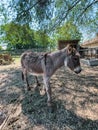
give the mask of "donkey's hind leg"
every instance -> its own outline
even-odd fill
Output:
[[[40,86],[40,84],[38,80],[38,78],[39,77],[35,76],[37,84],[37,86]]]
[[[43,77],[44,82],[47,95],[48,101],[47,99],[48,106],[51,106],[52,104],[51,100],[52,102],[51,96],[51,92],[50,81],[50,77],[46,76]]]
[[[23,73],[22,77],[23,75],[27,85],[27,89],[28,91],[32,89],[30,88],[27,76],[27,72],[25,68],[23,71]]]

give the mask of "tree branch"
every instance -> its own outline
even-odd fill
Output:
[[[52,28],[52,31],[55,27],[61,24],[64,19],[65,21],[65,17],[66,19],[67,17],[70,12],[81,0],[78,0],[73,2],[74,4],[67,10],[65,16],[63,18],[59,18],[60,20],[58,23],[54,24],[54,25],[50,30],[50,32]],[[76,3],[74,3],[74,2],[75,2]]]
[[[96,0],[94,1],[87,6],[81,13],[77,18],[76,21],[81,17],[82,17],[85,12],[94,4],[98,3],[98,0]]]
[[[18,14],[18,15],[22,15],[20,14],[27,12],[37,5],[40,1],[38,1],[26,10],[21,10],[23,11]]]

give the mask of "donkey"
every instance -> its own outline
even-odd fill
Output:
[[[50,80],[51,76],[55,73],[55,71],[61,67],[65,64],[65,66],[69,68],[77,74],[81,72],[80,57],[80,56],[77,50],[70,45],[67,46],[67,47],[61,50],[56,51],[51,53],[46,53],[42,55],[43,54],[38,54],[31,51],[27,51],[22,54],[21,58],[22,74],[22,78],[26,80],[27,85],[27,89],[30,90],[30,87],[28,82],[27,75],[28,72],[31,73],[36,76],[37,83],[39,86],[39,83],[37,77],[38,75],[42,75],[43,77],[44,84],[45,86],[45,90],[47,94],[47,98],[48,98],[47,100],[48,106],[51,106],[51,93]]]

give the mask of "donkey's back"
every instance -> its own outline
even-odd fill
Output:
[[[22,69],[28,72],[34,73],[38,74],[36,73],[40,74],[44,72],[43,71],[41,64],[41,60],[43,57],[43,55],[42,54],[38,54],[31,51],[28,51],[24,52],[21,56],[21,63]]]

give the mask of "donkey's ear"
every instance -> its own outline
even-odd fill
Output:
[[[72,54],[73,51],[73,47],[71,45],[67,45],[67,51],[68,55]]]
[[[76,55],[80,57],[81,56],[79,52],[77,51],[76,50]]]
[[[80,58],[80,55],[78,51],[74,48],[73,49],[73,54],[79,56]]]

